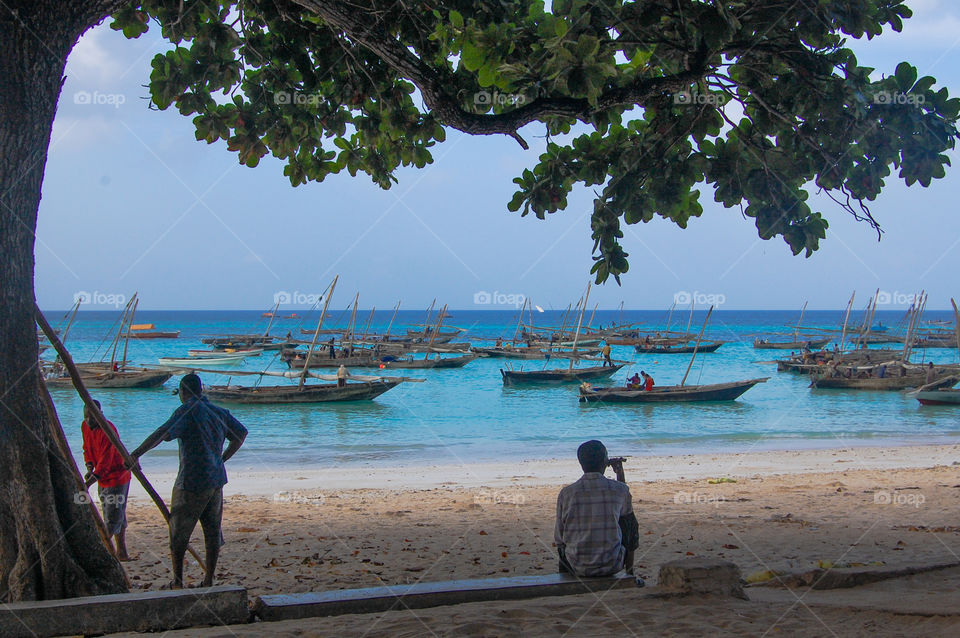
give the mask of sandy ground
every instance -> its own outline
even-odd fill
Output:
[[[671,471],[650,472],[646,461],[628,462],[626,469],[640,526],[641,540],[636,571],[654,585],[659,564],[679,557],[704,555],[737,562],[745,577],[765,570],[809,570],[821,563],[905,565],[960,562],[960,467],[954,461],[960,454],[948,448],[929,446],[888,451],[834,450],[813,452],[815,463],[801,453],[760,453],[731,466],[729,457],[699,457],[694,464],[677,458]],[[224,526],[225,544],[216,582],[246,586],[251,596],[430,581],[544,573],[556,571],[553,523],[558,486],[580,475],[567,464],[561,480],[517,472],[471,488],[452,484],[450,474],[432,474],[434,486],[408,489],[322,489],[313,485],[317,477],[288,481],[286,491],[262,489],[226,498]],[[270,635],[462,635],[603,635],[655,631],[668,636],[703,632],[707,626],[729,635],[793,635],[895,635],[960,634],[960,618],[927,618],[798,604],[795,600],[709,603],[701,601],[640,601],[629,591],[608,593],[599,601],[592,595],[511,603],[490,603],[319,621],[297,629],[284,623],[270,624]],[[155,589],[169,580],[166,527],[154,508],[138,500],[129,506],[128,545],[136,560],[125,565],[135,589]],[[185,573],[189,584],[197,584],[202,574],[192,562]],[[233,635],[225,630],[207,630],[203,635]],[[192,543],[203,552],[198,528]],[[734,482],[710,483],[718,477],[733,477]],[[797,472],[797,464],[820,471]],[[931,590],[942,586],[934,575]],[[830,593],[842,602],[843,590]],[[890,470],[897,462],[911,467]]]

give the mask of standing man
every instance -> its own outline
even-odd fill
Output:
[[[654,386],[654,381],[653,377],[644,371],[641,371],[641,376],[643,379],[643,390],[647,391],[651,391]]]
[[[131,474],[125,467],[123,459],[104,432],[93,419],[91,411],[85,405],[84,410],[84,419],[81,426],[84,458],[86,468],[85,483],[95,478],[98,483],[98,493],[101,503],[104,521],[109,536],[115,540],[117,558],[121,561],[128,561],[129,557],[125,543],[126,509]],[[106,421],[114,434],[119,438],[116,428],[112,422]],[[97,407],[101,407],[100,401],[93,400]]]
[[[611,354],[612,350],[611,346],[606,342],[601,351],[603,358],[604,358],[603,367],[609,366],[613,366],[611,358]]]
[[[198,521],[203,529],[206,554],[205,567],[206,573],[201,586],[212,587],[222,539],[221,529],[223,500],[222,489],[227,480],[224,463],[240,449],[248,430],[226,410],[210,403],[202,394],[202,384],[199,376],[191,372],[182,378],[179,387],[179,395],[182,403],[167,421],[144,441],[131,455],[135,460],[162,442],[177,439],[179,443],[180,468],[173,490],[169,523],[171,552],[174,577],[171,587],[176,589],[183,588],[183,562],[190,537]],[[224,440],[229,440],[229,446],[223,451]]]
[[[585,577],[613,575],[622,569],[633,574],[634,553],[639,543],[638,523],[632,508],[631,495],[623,474],[622,459],[609,460],[605,446],[598,439],[584,442],[578,449],[577,456],[584,473],[578,481],[563,488],[558,496],[555,532],[555,540],[558,550],[560,572]],[[608,465],[614,469],[618,480],[614,481],[603,476]]]

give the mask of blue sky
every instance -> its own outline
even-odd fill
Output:
[[[451,131],[446,142],[434,148],[434,163],[424,169],[399,171],[399,184],[384,192],[363,176],[340,175],[293,189],[282,173],[282,163],[267,157],[256,170],[240,166],[222,142],[211,146],[195,140],[191,121],[174,112],[148,111],[146,98],[151,56],[167,47],[156,29],[131,42],[103,25],[84,35],[69,60],[44,183],[36,245],[36,290],[41,308],[60,309],[70,306],[77,291],[95,293],[102,304],[83,307],[103,310],[110,295],[140,293],[142,309],[262,309],[271,306],[277,292],[315,294],[340,273],[337,297],[345,304],[358,289],[362,307],[391,308],[399,297],[407,309],[426,307],[434,297],[454,308],[500,308],[473,304],[478,292],[528,296],[543,307],[564,307],[582,294],[591,264],[590,191],[576,191],[567,210],[542,221],[507,211],[515,176],[537,162],[540,129],[530,126],[523,132],[532,149],[525,152],[509,137],[470,137]],[[955,212],[960,190],[960,161],[945,177],[924,190],[888,180],[888,189],[871,209],[886,231],[881,243],[867,226],[857,223],[828,201],[820,205],[830,222],[829,235],[813,258],[793,257],[782,240],[760,241],[751,221],[713,202],[710,188],[703,191],[704,215],[682,230],[664,219],[624,228],[631,267],[620,288],[612,282],[591,291],[591,301],[604,307],[667,308],[677,295],[722,301],[724,309],[771,308],[842,308],[855,288],[859,307],[880,287],[892,308],[905,307],[909,294],[922,288],[931,294],[929,308],[947,308],[951,296],[960,297],[955,274],[960,256],[960,223]],[[851,44],[861,63],[889,73],[904,59],[960,95],[960,4],[949,0],[911,0],[915,15],[901,33]]]

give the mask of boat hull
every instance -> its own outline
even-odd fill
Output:
[[[81,373],[81,379],[88,388],[99,388],[103,389],[118,388],[132,388],[139,389],[160,387],[174,375],[170,372],[162,371],[144,370],[146,371],[133,371],[93,373]],[[45,379],[48,387],[69,387],[73,385],[70,376]]]
[[[696,348],[696,353],[711,353],[716,351],[719,347],[723,345],[723,341],[714,343],[702,344],[698,347],[692,346],[678,346],[674,347],[668,346],[648,346],[641,344],[635,345],[635,352],[643,354],[692,354]]]
[[[650,391],[621,388],[580,388],[580,402],[615,403],[664,403],[687,402],[712,402],[733,401],[757,384],[765,382],[768,377],[735,382],[694,386],[669,386],[655,387]]]
[[[755,340],[753,346],[756,349],[779,350],[802,350],[804,346],[808,344],[811,349],[816,349],[823,348],[831,341],[830,337],[825,339],[797,341],[793,342],[764,342]]]
[[[393,388],[401,381],[377,381],[349,383],[341,387],[336,384],[305,384],[301,390],[296,386],[267,386],[263,387],[235,386],[207,386],[204,391],[205,395],[213,401],[228,403],[269,405],[269,404],[318,403],[326,402],[371,400]]]
[[[922,391],[917,393],[916,398],[923,405],[960,405],[960,390],[956,389],[944,389],[940,390]]]
[[[523,371],[500,370],[504,385],[518,385],[534,383],[566,383],[581,382],[592,379],[605,378],[613,375],[622,368],[623,364],[609,366],[599,366],[568,370],[545,370]]]
[[[380,367],[387,369],[446,369],[461,368],[475,359],[477,355],[465,355],[467,356],[430,359],[396,360],[398,361],[381,362]]]

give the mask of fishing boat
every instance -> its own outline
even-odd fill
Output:
[[[809,338],[798,341],[771,341],[768,339],[762,339],[756,338],[753,343],[753,348],[758,349],[789,350],[802,350],[805,346],[814,349],[824,348],[831,340],[831,337],[818,339],[814,338]]]
[[[553,358],[559,359],[589,357],[598,355],[600,350],[595,348],[582,350],[554,350],[550,351],[532,347],[504,348],[472,347],[471,351],[483,357],[525,360],[545,360]]]
[[[695,345],[687,345],[667,346],[640,344],[634,346],[636,352],[644,354],[690,354],[695,352],[702,353],[712,353],[722,346],[724,342],[714,342],[710,343]]]
[[[208,366],[233,365],[241,364],[245,360],[245,355],[237,355],[231,354],[222,356],[200,356],[178,357],[160,357],[157,362],[163,366],[181,367]]]
[[[588,384],[581,385],[579,402],[634,403],[688,402],[714,402],[735,400],[755,385],[767,381],[769,377],[755,379],[715,384],[693,385],[655,386],[650,390],[646,390],[614,387],[593,387]]]
[[[349,381],[341,387],[336,383],[311,383],[300,386],[242,386],[236,385],[214,386],[205,386],[204,395],[216,402],[248,404],[281,404],[371,400],[402,383],[401,379],[380,378],[376,380],[364,381]]]
[[[173,376],[171,372],[144,368],[125,368],[117,371],[109,370],[98,370],[90,367],[81,370],[81,378],[84,384],[89,388],[107,389],[112,388],[153,388],[160,387]],[[45,381],[48,387],[58,388],[72,386],[72,379],[63,372],[54,370],[50,376],[45,376]]]
[[[214,350],[238,350],[247,349],[280,350],[290,346],[289,340],[281,339],[271,336],[253,334],[255,335],[233,335],[211,336],[201,338],[201,343],[211,346]]]
[[[380,360],[378,367],[388,369],[440,369],[461,368],[478,357],[474,354],[467,354],[467,355],[452,357],[442,357],[419,359],[412,358],[394,359],[388,357]]]
[[[179,337],[181,330],[171,331],[162,331],[156,330],[156,325],[150,322],[145,324],[134,324],[129,326],[127,336],[137,339],[175,339]]]
[[[923,405],[960,405],[960,389],[946,388],[935,390],[931,390],[919,392],[915,395],[918,401]]]
[[[956,367],[938,369],[930,378],[925,367],[919,366],[906,367],[907,374],[901,375],[892,373],[881,377],[873,376],[878,366],[857,368],[857,374],[866,374],[872,376],[833,376],[827,373],[812,375],[810,387],[821,389],[843,389],[877,391],[898,391],[923,386],[929,383],[936,383],[958,374]]]
[[[610,377],[622,368],[625,364],[617,364],[610,366],[597,366],[581,368],[536,370],[529,371],[500,369],[504,385],[515,385],[527,383],[562,383],[581,382],[593,379]]]
[[[188,350],[188,355],[192,358],[220,358],[228,356],[234,356],[242,358],[262,355],[263,349],[259,348],[245,349],[228,349],[222,350],[200,350],[194,349]]]

